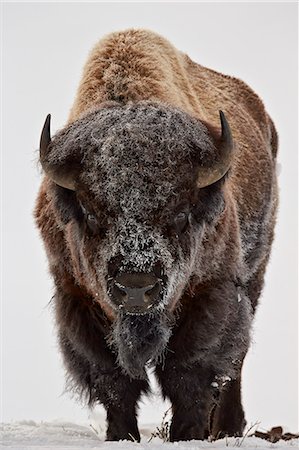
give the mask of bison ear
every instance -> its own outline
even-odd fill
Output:
[[[48,114],[45,121],[42,131],[40,141],[40,161],[44,171],[47,176],[58,185],[64,188],[74,191],[75,189],[75,184],[74,171],[72,165],[65,164],[61,165],[51,162],[49,156],[51,148],[51,137],[50,128],[51,116],[52,115]]]
[[[234,153],[234,146],[231,131],[229,125],[223,112],[219,111],[220,115],[221,129],[221,137],[215,140],[216,152],[215,158],[213,162],[208,166],[210,167],[201,166],[198,170],[197,186],[200,188],[203,188],[212,184],[216,182],[220,179],[226,174],[229,169],[231,165]]]

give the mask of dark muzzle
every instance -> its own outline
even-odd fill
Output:
[[[136,273],[122,273],[122,275],[116,276],[113,282],[112,293],[113,299],[118,306],[122,307],[126,311],[132,314],[143,314],[149,312],[154,306],[158,302],[161,290],[161,284],[159,279],[154,274]]]

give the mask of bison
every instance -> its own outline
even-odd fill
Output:
[[[68,385],[90,405],[101,403],[107,411],[107,440],[140,439],[137,423],[137,403],[143,393],[150,391],[146,367],[153,367],[164,397],[172,403],[171,441],[242,435],[246,423],[241,401],[241,367],[250,343],[250,329],[261,291],[272,242],[277,203],[276,161],[277,132],[259,97],[242,81],[201,66],[176,49],[164,38],[150,31],[133,29],[111,34],[99,41],[89,56],[67,125],[51,139],[49,115],[45,122],[40,139],[40,161],[44,174],[35,209],[36,222],[43,239],[55,285],[54,306],[59,343],[68,375]]]

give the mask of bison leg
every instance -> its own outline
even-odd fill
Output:
[[[242,436],[246,423],[244,416],[244,413],[241,401],[241,375],[237,379],[233,380],[229,383],[227,385],[221,393],[218,404],[214,410],[212,424],[211,423],[212,436],[217,439],[227,436]]]
[[[163,396],[169,398],[172,404],[173,417],[170,429],[170,441],[190,440],[195,439],[204,440],[210,410],[213,403],[213,394],[211,385],[214,375],[211,371],[197,367],[186,369],[182,368],[180,369],[175,365],[167,365],[163,368],[157,367],[156,372],[160,383],[162,387]]]
[[[61,333],[60,336],[60,345],[64,357],[64,361],[70,375],[71,387],[76,391],[80,390],[90,406],[100,403],[104,406],[107,412],[107,429],[106,440],[112,441],[123,440],[127,440],[140,441],[140,436],[137,425],[137,403],[142,393],[148,390],[148,380],[133,380],[128,376],[122,373],[120,369],[117,365],[114,356],[103,342],[98,342],[97,352],[94,355],[83,352],[81,348]]]
[[[131,380],[121,374],[117,381],[119,386],[121,386],[122,396],[119,402],[113,402],[106,406],[107,412],[107,422],[108,426],[107,431],[106,440],[110,441],[127,440],[140,441],[140,436],[137,424],[136,410],[137,408],[137,402],[143,390],[147,390],[147,382],[143,381]],[[119,387],[117,387],[116,391],[119,391]]]

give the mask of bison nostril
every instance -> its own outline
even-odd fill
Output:
[[[115,282],[114,284],[116,291],[117,296],[120,297],[121,297],[122,300],[125,300],[128,296],[128,294],[125,286],[124,286],[119,283]]]
[[[149,301],[157,295],[160,289],[160,284],[158,281],[153,285],[149,286],[147,291],[145,291],[144,296],[144,301],[148,302]]]

